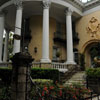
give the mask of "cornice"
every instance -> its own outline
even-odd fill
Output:
[[[82,11],[84,7],[84,5],[81,1],[77,0],[62,0],[69,3],[75,7],[81,10]]]
[[[83,11],[86,11],[99,5],[100,5],[100,0],[97,0],[89,2],[84,5]]]

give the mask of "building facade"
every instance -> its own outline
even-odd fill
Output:
[[[3,0],[5,1],[0,1],[0,62],[2,62],[2,53],[4,53],[3,60],[4,61],[8,60],[7,59],[7,53],[8,39],[5,40],[4,52],[2,52],[3,36],[3,32],[5,28],[7,33],[9,35],[9,31],[13,31],[14,33],[14,39],[13,54],[17,53],[17,52],[28,50],[34,59],[34,62],[49,63],[54,62],[63,63],[67,65],[73,65],[77,64],[81,66],[83,65],[81,65],[83,62],[85,67],[89,67],[93,66],[94,62],[94,58],[99,55],[100,27],[100,1],[98,0],[87,0],[87,2],[82,4],[82,0],[30,0]]]

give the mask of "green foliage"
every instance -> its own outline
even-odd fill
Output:
[[[86,73],[87,77],[91,77],[96,78],[96,77],[100,78],[100,68],[90,68],[86,70]]]
[[[33,79],[50,79],[56,81],[60,80],[59,79],[59,71],[55,69],[51,69],[41,68],[32,68],[31,71],[31,75]]]
[[[12,69],[7,67],[0,67],[0,77],[4,83],[4,84],[9,85],[11,82]]]
[[[59,78],[59,71],[55,69],[51,69],[39,68],[32,68],[31,71],[31,75],[33,79],[50,79],[56,81],[57,80],[58,82]],[[0,77],[4,83],[9,85],[11,81],[12,69],[7,67],[0,67]]]
[[[1,89],[2,91],[0,95],[0,100],[11,100],[11,94],[10,87],[5,87],[7,86],[4,87]]]
[[[31,94],[31,100],[43,100],[41,99],[48,100],[84,100],[84,95],[89,95],[91,91],[85,87],[79,84],[76,84],[64,86],[57,83],[56,84],[52,84],[48,83],[49,84],[40,84],[36,85],[38,86],[38,92],[37,90],[34,86],[32,89]]]
[[[33,79],[31,80],[38,84],[43,84],[46,83],[44,84],[49,83],[53,83],[53,81],[49,79]]]

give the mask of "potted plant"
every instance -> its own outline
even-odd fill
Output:
[[[95,58],[94,56],[94,61],[98,64],[100,65],[100,56],[96,56]]]
[[[60,53],[59,51],[56,53],[56,57],[60,58],[58,57],[60,57]]]

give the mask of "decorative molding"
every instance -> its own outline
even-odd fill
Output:
[[[20,8],[22,8],[22,0],[13,0],[13,3],[17,6],[18,10]]]
[[[98,43],[100,42],[100,39],[95,39],[97,38],[93,39],[92,39],[85,42],[82,47],[80,53],[84,53],[87,47],[91,45],[91,44]]]
[[[65,11],[65,12],[67,16],[70,15],[71,16],[73,12],[73,10],[71,8],[67,8]]]
[[[100,33],[100,23],[97,21],[99,20],[94,17],[92,17],[88,24],[88,26],[86,29],[88,34],[89,33],[91,37],[93,37],[97,35],[98,33],[99,31]]]
[[[43,0],[43,6],[46,10],[47,9],[49,8],[51,4],[51,0]]]

